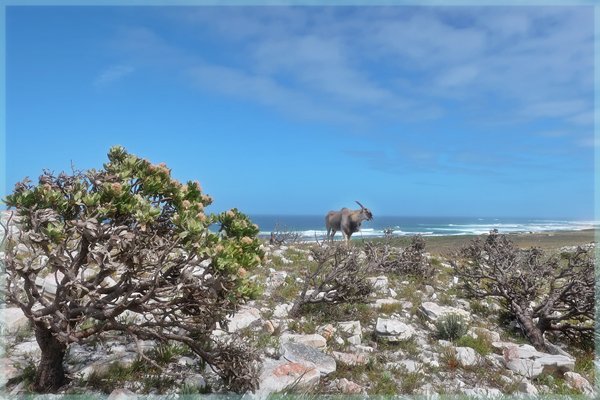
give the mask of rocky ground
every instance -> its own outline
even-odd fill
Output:
[[[306,267],[312,262],[308,244],[273,246],[265,244],[268,262],[252,277],[264,287],[263,296],[242,307],[231,319],[226,329],[214,331],[215,337],[242,336],[253,342],[261,353],[260,390],[245,397],[264,398],[274,393],[354,394],[364,396],[396,394],[418,395],[455,394],[491,397],[508,395],[582,394],[594,397],[594,352],[555,341],[550,353],[537,352],[521,335],[515,324],[506,318],[500,305],[492,301],[483,302],[464,299],[447,260],[439,256],[429,258],[437,270],[436,278],[429,281],[399,276],[374,276],[370,278],[375,290],[368,302],[359,304],[315,305],[305,308],[299,318],[289,318],[289,312],[305,278]],[[153,341],[131,343],[118,336],[106,335],[92,343],[71,345],[65,365],[72,382],[61,391],[66,394],[110,395],[113,399],[130,393],[176,395],[223,392],[223,384],[208,366],[184,348],[174,345],[157,346]],[[0,383],[8,395],[27,394],[40,353],[31,328],[19,309],[7,305],[4,311],[3,339],[5,350],[1,363]],[[439,338],[439,327],[448,315],[459,315],[464,322],[465,334],[452,341]],[[137,356],[140,347],[153,362],[152,366]],[[51,294],[53,282],[38,282]]]

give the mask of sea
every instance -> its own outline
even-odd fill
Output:
[[[600,221],[556,219],[525,218],[463,217],[436,217],[376,216],[370,221],[364,221],[360,231],[354,234],[353,238],[363,238],[384,237],[386,231],[394,236],[410,236],[418,234],[425,236],[477,235],[487,233],[496,228],[501,233],[533,233],[557,231],[574,231],[600,228]],[[249,215],[250,219],[259,226],[261,237],[269,237],[272,232],[283,232],[298,233],[300,241],[322,240],[326,236],[325,217],[320,215]],[[341,233],[337,232],[336,236],[341,238]]]

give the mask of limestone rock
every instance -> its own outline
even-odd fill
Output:
[[[456,356],[459,364],[465,367],[476,365],[478,362],[478,358],[477,354],[473,348],[467,347],[456,347]]]
[[[232,333],[247,327],[260,323],[261,317],[260,312],[258,309],[251,307],[241,307],[239,311],[235,314],[229,318],[228,325],[228,331]]]
[[[349,366],[364,365],[368,363],[368,357],[363,353],[355,353],[357,354],[333,351],[332,354],[334,360],[341,363]]]
[[[435,321],[439,318],[448,314],[457,314],[463,317],[466,321],[470,321],[471,317],[470,313],[464,310],[458,308],[447,306],[441,306],[435,303],[431,302],[425,302],[421,304],[420,310],[424,313],[424,315],[432,321]]]
[[[0,309],[0,326],[2,326],[7,334],[13,334],[22,329],[26,329],[29,325],[29,320],[25,316],[22,311],[19,307],[10,307],[8,308]]]
[[[570,387],[579,391],[584,395],[593,396],[595,393],[594,387],[590,383],[590,382],[578,373],[569,371],[564,374],[565,381]]]
[[[375,277],[367,278],[368,281],[372,286],[375,291],[378,292],[384,293],[388,291],[389,281],[387,277],[383,275]]]
[[[327,388],[329,391],[333,391],[344,394],[366,394],[366,389],[358,384],[345,378],[337,379],[330,382]]]
[[[122,388],[118,388],[113,390],[108,397],[107,400],[129,400],[136,399],[137,395],[133,392],[127,389]]]
[[[408,325],[397,319],[390,319],[378,318],[375,330],[376,333],[379,338],[392,342],[401,341],[407,340],[413,337],[416,333],[415,329]]]
[[[290,342],[303,344],[321,350],[325,349],[327,345],[326,340],[324,337],[318,334],[283,334],[280,338],[281,344]]]
[[[336,362],[331,356],[327,355],[321,351],[307,345],[299,343],[288,342],[283,344],[282,343],[283,358],[291,362],[302,363],[310,362],[314,364],[316,369],[323,375],[326,375],[336,371]]]
[[[490,341],[491,342],[500,342],[501,339],[499,334],[498,333],[485,328],[478,327],[474,327],[469,329],[468,334],[470,336],[477,339],[478,338],[484,338]]]
[[[525,381],[520,382],[518,388],[519,392],[529,395],[536,395],[539,393],[538,390],[535,385],[534,385],[530,382],[525,380]]]
[[[270,360],[263,365],[263,369],[259,379],[260,384],[258,392],[253,396],[256,398],[266,398],[269,393],[280,392],[291,386],[299,390],[309,390],[318,384],[320,380],[320,374],[313,364],[303,363],[298,363],[286,361],[274,361]]]
[[[292,304],[288,303],[284,304],[277,304],[273,313],[273,317],[278,319],[287,318],[289,313],[289,312],[293,306]]]

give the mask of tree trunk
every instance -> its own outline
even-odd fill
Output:
[[[545,352],[547,350],[542,330],[537,326],[533,320],[532,316],[528,313],[522,312],[517,313],[517,318],[525,334],[530,342],[536,349],[536,350]]]
[[[66,379],[63,365],[63,361],[66,350],[66,345],[57,340],[52,334],[50,330],[45,327],[42,323],[35,323],[35,333],[36,339],[40,347],[42,353],[40,362],[37,369],[34,385],[34,391],[45,393],[54,392],[66,383]]]

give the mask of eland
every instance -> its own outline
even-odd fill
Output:
[[[371,211],[363,206],[360,202],[356,201],[356,203],[362,208],[359,210],[351,210],[347,208],[343,208],[339,211],[330,211],[325,218],[325,223],[327,231],[327,239],[332,241],[336,232],[341,230],[343,237],[347,245],[352,234],[359,231],[362,221],[366,220],[370,221],[373,217]]]

